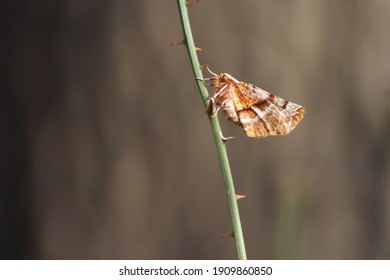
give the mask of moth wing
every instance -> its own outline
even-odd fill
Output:
[[[307,112],[305,108],[297,104],[290,102],[248,83],[240,83],[239,87],[242,95],[252,100],[250,107],[243,112],[242,114],[238,113],[241,122],[247,135],[251,137],[265,137],[269,135],[285,135],[292,131],[303,117],[303,113]],[[241,120],[241,115],[243,116],[243,120]]]
[[[250,109],[244,109],[240,111],[239,110],[238,114],[240,121],[241,124],[247,136],[252,137],[259,138],[263,138],[269,135],[269,133],[265,122],[258,116],[254,110]]]

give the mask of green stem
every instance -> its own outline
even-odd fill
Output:
[[[245,246],[239,213],[235,190],[231,171],[225,144],[221,136],[221,128],[217,117],[210,117],[209,119],[215,141],[221,168],[225,184],[227,190],[228,198],[232,220],[234,236],[235,237],[238,257],[241,261],[247,259]],[[201,67],[195,48],[195,46],[192,35],[188,13],[188,8],[186,4],[186,0],[177,0],[183,30],[184,38],[183,42],[186,46],[188,51],[195,78],[203,78]],[[202,81],[196,81],[206,109],[209,105],[209,100],[207,99],[209,95],[207,89]]]

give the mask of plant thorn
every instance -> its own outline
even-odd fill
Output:
[[[186,2],[186,6],[189,7],[193,5],[194,4],[198,3],[200,0],[187,0]]]
[[[233,230],[232,232],[223,234],[221,237],[222,238],[235,238],[235,235]]]
[[[236,200],[238,200],[248,197],[245,195],[237,195],[236,193]]]
[[[173,42],[169,45],[174,46],[184,45],[184,40],[179,40],[174,42]]]

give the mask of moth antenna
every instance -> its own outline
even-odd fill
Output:
[[[218,75],[210,70],[208,66],[206,66],[206,68],[210,74],[211,74],[216,77],[218,76]]]
[[[216,77],[218,76],[216,73],[212,72],[209,68],[209,64],[205,64],[201,66],[203,70],[205,67],[209,73]]]

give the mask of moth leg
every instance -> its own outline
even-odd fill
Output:
[[[215,96],[218,94],[216,94],[212,97],[211,97],[206,98],[210,100],[210,102],[208,108],[206,109],[206,113],[208,113],[210,117],[211,118],[215,117],[221,108],[224,104],[224,103],[228,101],[229,100],[224,100],[221,105],[216,105],[215,100]]]
[[[205,85],[210,86],[214,85],[211,83],[206,83],[206,81],[212,81],[216,78],[212,77],[208,78],[202,78],[196,77],[195,80],[200,81],[202,81]]]
[[[218,92],[214,93],[213,98],[216,98],[223,94],[227,94],[226,93],[225,91],[228,85],[226,85],[222,87]]]
[[[222,131],[220,131],[220,135],[223,142],[226,143],[227,141],[235,138],[236,137],[232,136],[227,137],[223,136]]]
[[[210,118],[212,118],[216,116],[220,108],[216,106],[214,97],[207,97],[208,100],[210,100],[210,102],[205,112],[209,115]]]
[[[206,81],[211,81],[213,80],[212,76],[211,78],[200,78],[196,77],[195,80],[200,81],[205,85],[208,86],[212,86],[213,84],[206,83]]]
[[[213,80],[216,78],[212,77],[206,78],[201,78],[197,77],[194,79],[199,80],[204,82],[205,81]]]

